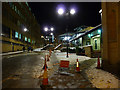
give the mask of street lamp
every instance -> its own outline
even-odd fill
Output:
[[[46,31],[54,31],[54,28],[52,27],[49,29],[47,26],[46,28],[45,26],[44,31],[48,32]]]
[[[51,27],[51,31],[54,31],[54,29],[55,28]]]
[[[59,15],[67,15],[65,16],[69,18],[70,15],[74,15],[76,12],[77,11],[73,8],[65,12],[66,11],[62,8],[59,8],[57,12],[58,12]],[[68,59],[68,49],[69,43],[68,45],[69,41],[68,36],[67,34],[67,41],[66,39],[67,43],[67,56],[66,56]],[[66,28],[66,30],[67,30],[67,29]]]
[[[44,29],[47,33],[48,29],[46,26]]]
[[[73,16],[76,12],[75,9],[71,9],[70,12]]]
[[[28,31],[28,29],[26,28],[24,28],[24,32]]]
[[[53,35],[53,33],[50,33],[50,35]]]
[[[52,39],[54,39],[53,36],[54,37],[53,33],[54,29],[53,27],[50,28],[46,27],[44,29],[45,32],[49,32],[49,33],[52,37]],[[54,40],[52,40],[52,41],[53,41]]]
[[[64,13],[64,9],[60,8],[59,10],[58,8],[58,14],[61,15]]]

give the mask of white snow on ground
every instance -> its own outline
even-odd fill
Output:
[[[96,68],[96,62],[95,64],[90,67],[90,68],[85,71],[91,83],[97,88],[120,88],[120,80],[118,80],[115,76],[108,72],[100,69],[96,69],[95,66]]]
[[[70,64],[75,64],[76,63],[76,59],[78,59],[79,62],[86,60],[89,60],[90,58],[91,57],[82,56],[78,56],[74,53],[69,53],[68,56],[70,57],[66,58],[67,53],[66,55],[66,52],[61,52],[59,53],[55,53],[57,58],[59,61],[62,60],[66,60],[70,61]]]
[[[36,48],[38,49],[34,49],[33,51],[41,51],[42,48]]]
[[[115,76],[108,72],[100,69],[96,69],[95,67],[97,66],[97,62],[85,71],[90,81],[93,85],[94,87],[99,88],[120,88],[120,80],[117,79],[116,76]],[[57,58],[58,58],[59,62],[61,60],[66,60],[70,61],[70,65],[71,64],[77,63],[76,62],[77,57],[79,62],[84,61],[90,59],[91,59],[91,58],[84,56],[78,56],[75,54],[69,54],[69,56],[70,57],[66,58],[66,52],[61,52],[57,51],[59,52],[55,53]]]

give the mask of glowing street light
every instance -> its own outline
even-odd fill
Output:
[[[76,13],[75,9],[71,9],[70,11],[70,15],[71,13],[72,15]]]
[[[69,10],[71,11],[66,11],[65,15],[69,18],[70,14],[73,15],[77,12],[76,11],[73,7],[72,9]],[[64,14],[64,9],[63,8],[59,8],[57,12],[58,12],[59,16],[60,15]],[[65,41],[67,38],[67,51],[66,49],[67,53],[67,59],[68,57],[68,49],[69,45],[68,45],[70,37],[69,39],[68,35],[66,38],[65,36]]]
[[[50,33],[50,35],[53,35],[53,33]]]
[[[65,12],[64,11],[61,7],[59,10],[58,8],[58,14],[61,15]]]
[[[52,31],[55,29],[52,27],[51,30]]]
[[[24,29],[25,33],[27,30],[25,27]]]
[[[46,26],[44,29],[47,33],[48,29]]]
[[[54,27],[45,27],[44,30],[47,33],[48,36],[45,37],[49,39],[49,43],[51,39],[50,39],[50,37],[52,38],[52,43],[54,38],[53,31],[54,31]],[[50,34],[48,35],[48,33]],[[48,37],[50,35],[50,37]]]
[[[49,29],[47,26],[46,28],[45,26],[44,31],[48,32],[46,31],[54,31],[54,28],[52,27]]]

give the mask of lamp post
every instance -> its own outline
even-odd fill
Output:
[[[68,18],[69,20],[70,15],[74,15],[76,12],[74,8],[70,8],[72,9],[68,10],[65,12],[65,11],[62,7],[60,8],[59,8],[57,12],[58,12],[59,15],[65,15],[67,19]],[[67,57],[66,55],[67,59],[69,57],[68,54],[69,41],[68,38],[68,32],[67,35]],[[67,24],[66,31],[67,33],[68,31],[68,26]]]
[[[49,32],[49,35],[52,36],[51,39],[54,35],[53,34],[54,28],[52,26],[51,28],[45,27],[44,30],[46,33]],[[51,42],[53,41],[52,39]]]

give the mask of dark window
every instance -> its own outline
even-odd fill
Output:
[[[86,45],[90,45],[90,41],[86,41]]]
[[[8,18],[8,13],[5,7],[2,11],[2,16],[4,16],[7,20]]]
[[[25,41],[24,38],[25,38],[22,34],[21,37],[23,39],[20,39],[24,42]]]
[[[13,6],[12,2],[9,2],[10,7],[12,8],[12,4]]]
[[[97,40],[95,40],[95,49],[97,49]]]
[[[15,32],[16,31],[12,30],[12,39],[15,39]]]
[[[10,28],[4,25],[2,25],[2,35],[6,37],[9,37],[10,39]]]

